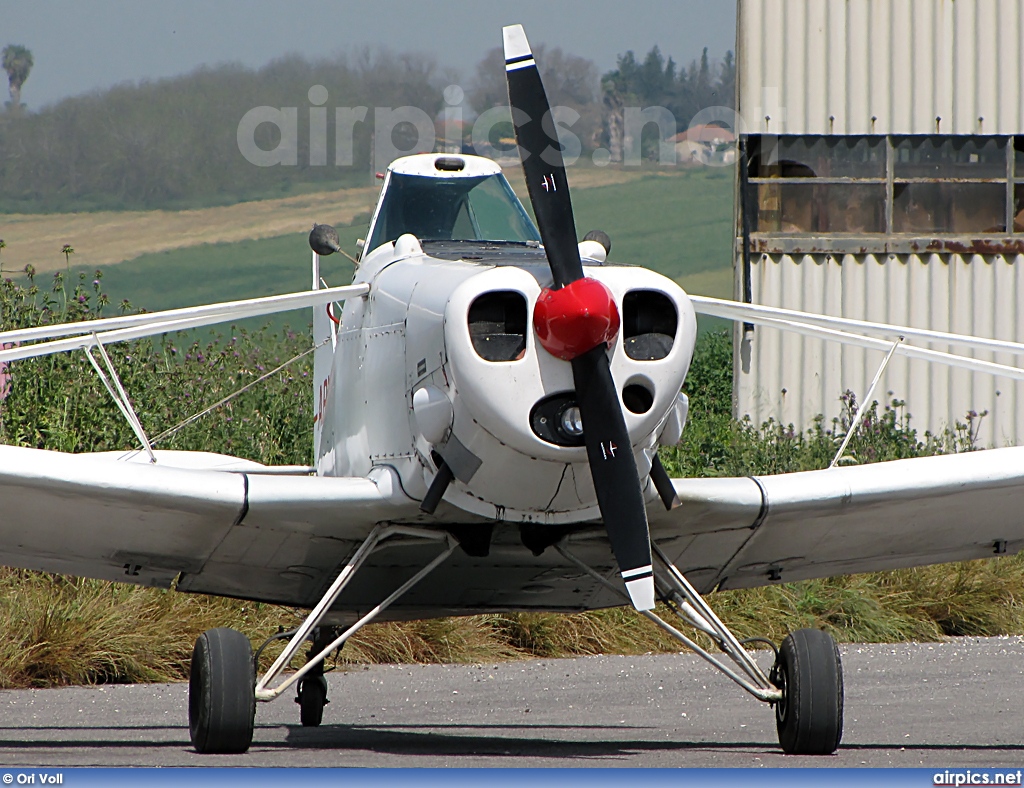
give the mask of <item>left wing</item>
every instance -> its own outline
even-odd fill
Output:
[[[1017,553],[1024,545],[1024,446],[769,476],[672,480],[682,505],[670,512],[651,512],[652,537],[700,591],[758,586],[774,582],[883,570]]]

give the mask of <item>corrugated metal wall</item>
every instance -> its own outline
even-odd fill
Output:
[[[1019,340],[1024,334],[1024,257],[939,255],[755,255],[752,267],[753,302],[825,314],[994,338]],[[817,414],[824,414],[828,425],[842,410],[839,398],[847,388],[862,398],[885,353],[845,346],[758,326],[737,355],[737,392],[741,410],[759,424],[770,417],[806,428]],[[980,444],[1002,446],[1024,440],[1024,383],[894,356],[874,396],[881,404],[895,398],[907,401],[912,425],[921,433],[964,421],[968,411],[990,411],[981,422]],[[969,355],[1018,367],[1022,359],[1007,354],[975,353],[942,345],[929,345],[932,349]]]
[[[1024,0],[738,0],[738,108],[750,134],[897,135],[904,134],[1005,135],[1024,134]],[[769,232],[764,248],[778,253],[751,255],[751,295],[754,303],[1024,342],[1024,256],[953,254],[782,254],[789,247],[772,242]],[[849,388],[862,397],[885,354],[758,327],[736,351],[737,412],[760,422],[770,417],[806,429],[815,415],[824,414],[828,422],[841,412],[840,395]],[[1023,384],[896,356],[875,395],[876,400],[904,399],[916,429],[936,431],[963,420],[968,411],[987,411],[979,438],[982,446],[1024,442],[1024,391]],[[743,294],[742,229],[737,215],[736,296]],[[1021,367],[1024,358],[979,353],[976,357]],[[933,346],[937,350],[966,353],[965,349]]]
[[[1024,4],[1019,0],[739,0],[738,69],[739,109],[750,133],[845,134],[1013,134],[1024,130]]]

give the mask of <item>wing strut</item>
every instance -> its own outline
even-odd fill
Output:
[[[856,432],[861,421],[868,408],[868,403],[872,403],[872,397],[881,377],[899,346],[905,338],[901,335],[894,343],[879,367],[867,391],[864,396],[841,444],[828,468],[836,467],[843,455],[852,437]]]
[[[92,338],[100,354],[109,373],[109,378],[92,355],[89,345],[83,348],[85,354],[102,382],[150,458],[150,462],[155,464],[157,460],[153,452],[152,447],[139,418],[133,407],[102,342],[93,333]]]

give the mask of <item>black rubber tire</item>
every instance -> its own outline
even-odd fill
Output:
[[[322,676],[308,677],[303,681],[299,689],[298,695],[300,707],[300,719],[303,727],[316,727],[322,723],[324,708],[326,704],[326,682]]]
[[[779,743],[786,754],[816,755],[833,754],[841,741],[843,726],[844,689],[841,663],[837,645],[832,637],[823,631],[812,629],[802,629],[789,634],[782,642],[773,675],[775,682],[783,691],[783,700],[776,704],[776,719]]]
[[[233,629],[220,628],[205,631],[197,640],[193,651],[189,687],[189,726],[191,740],[196,752],[212,754],[244,753],[250,746],[253,738],[255,709],[255,668],[250,641],[244,634]]]

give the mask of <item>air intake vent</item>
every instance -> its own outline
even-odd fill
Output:
[[[478,355],[487,361],[506,362],[522,358],[526,348],[527,302],[521,293],[513,291],[495,291],[478,296],[470,307],[468,316],[469,332],[473,346]]]
[[[625,353],[632,359],[646,361],[660,360],[668,356],[672,349],[677,329],[678,318],[675,305],[671,299],[661,292],[650,290],[634,290],[626,294],[623,300],[623,312],[622,333]]]

